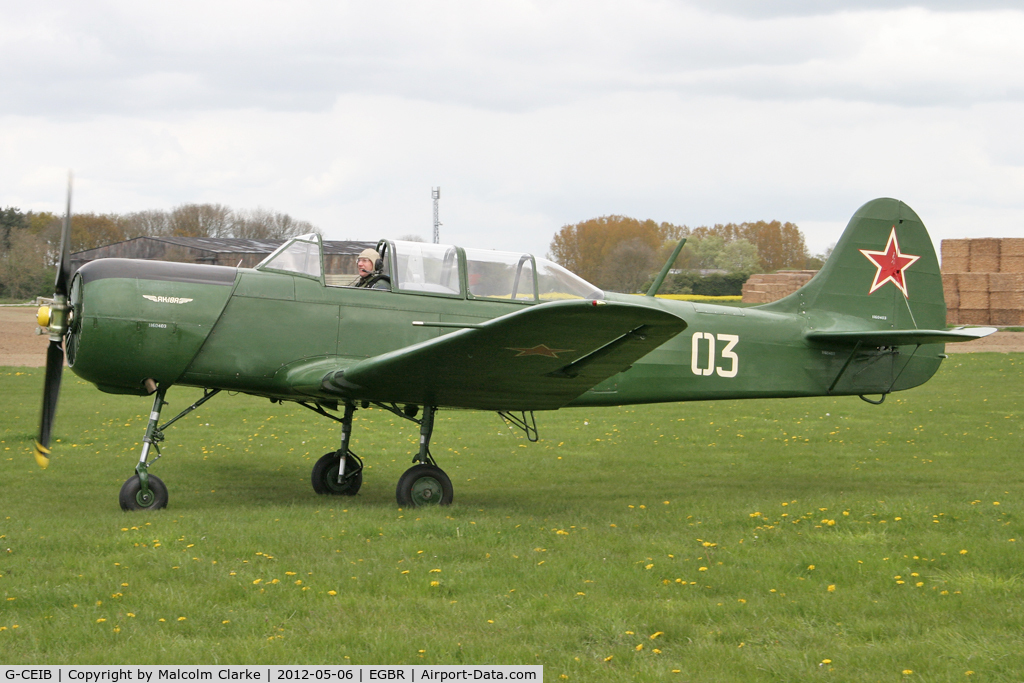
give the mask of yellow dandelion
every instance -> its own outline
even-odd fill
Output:
[[[703,572],[707,571],[709,569],[705,566],[701,566],[703,567],[699,567],[698,571]]]
[[[186,620],[186,618],[185,616],[181,616],[177,618],[177,621],[181,622]]]
[[[827,665],[832,663],[832,661],[833,660],[825,658],[827,659],[823,659],[821,663],[823,665]]]
[[[909,669],[904,669],[902,672],[903,675],[909,675],[914,673],[913,670]]]
[[[96,620],[96,623],[103,623],[107,621],[107,619],[105,618],[100,618]]]
[[[837,587],[833,584],[830,584],[827,589],[829,593],[830,592],[835,592],[836,588]]]
[[[650,570],[655,565],[651,564],[647,564],[645,567],[646,570]]]
[[[431,587],[435,587],[439,586],[439,581],[433,580],[435,581],[431,581],[430,584]]]
[[[254,585],[257,585],[261,583],[262,581],[262,579],[256,579],[252,581],[253,586]]]
[[[959,554],[964,555],[968,554],[968,551],[965,549],[963,549],[959,551]]]
[[[230,622],[230,620],[223,620],[222,623],[224,625],[229,624]]]
[[[614,656],[615,655],[610,655],[603,660],[604,662],[608,662],[612,660]],[[632,507],[631,505],[630,507]]]
[[[429,570],[429,573],[441,573],[441,569],[437,568],[436,568]]]
[[[635,647],[635,651],[637,651],[638,652],[643,650],[644,646],[641,642],[640,644],[639,644]]]
[[[649,639],[653,640],[663,635],[663,632],[659,631],[656,632],[649,636]]]
[[[128,617],[133,618],[136,616],[134,613],[129,612],[125,615]]]
[[[335,596],[337,595],[337,591],[333,590],[330,590],[326,593],[331,596]]]

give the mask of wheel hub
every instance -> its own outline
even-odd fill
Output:
[[[442,493],[442,487],[439,481],[432,477],[422,477],[414,483],[411,491],[413,500],[417,505],[422,504],[430,504],[440,500]]]

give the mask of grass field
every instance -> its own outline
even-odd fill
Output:
[[[949,359],[932,382],[873,407],[855,398],[699,403],[538,413],[542,441],[529,445],[490,413],[440,412],[432,450],[455,484],[455,505],[445,509],[397,509],[393,487],[415,451],[416,427],[378,409],[357,412],[354,449],[368,464],[362,491],[354,498],[320,498],[310,490],[309,468],[340,439],[338,426],[300,408],[222,395],[168,430],[162,459],[152,469],[170,488],[170,506],[163,512],[125,514],[117,506],[118,489],[134,468],[150,400],[105,395],[65,372],[53,463],[39,471],[28,450],[36,428],[43,370],[0,369],[0,663],[254,664],[258,663],[543,664],[547,681],[963,681],[1021,680],[1024,671],[1024,531],[1021,518],[1024,391],[1022,355],[966,354]],[[167,418],[199,394],[172,388]]]

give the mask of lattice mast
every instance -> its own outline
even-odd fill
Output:
[[[433,208],[433,244],[439,244],[440,240],[439,231],[441,224],[439,220],[439,207],[440,187],[432,188]]]

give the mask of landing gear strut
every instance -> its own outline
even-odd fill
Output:
[[[319,494],[330,495],[355,495],[361,487],[363,463],[349,448],[352,425],[352,418],[356,408],[353,403],[347,402],[345,406],[345,413],[341,421],[342,427],[341,447],[335,452],[328,453],[319,459],[312,470],[311,481],[314,491]]]
[[[424,412],[420,424],[420,449],[413,461],[418,463],[406,471],[399,480],[396,490],[396,498],[399,505],[405,507],[415,507],[429,505],[450,505],[453,499],[453,489],[450,479],[443,470],[436,466],[429,451],[429,444],[432,433],[436,408],[432,406],[424,406]]]
[[[436,406],[424,406],[422,418],[416,419],[418,411],[415,406],[400,407],[396,404],[375,403],[375,405],[405,419],[415,422],[420,426],[420,440],[419,451],[412,461],[416,464],[405,472],[399,480],[396,490],[396,498],[399,505],[405,507],[436,505],[450,505],[453,499],[453,488],[449,477],[435,463],[428,449],[433,429]],[[356,408],[354,403],[346,401],[344,417],[339,418],[327,412],[321,405],[299,402],[300,405],[342,424],[342,442],[338,451],[325,454],[314,466],[311,476],[312,486],[317,493],[331,495],[355,495],[362,483],[362,461],[349,449],[352,427],[352,418]],[[363,402],[363,408],[370,406],[369,402]]]
[[[158,425],[162,407],[167,404],[164,400],[168,387],[159,385],[156,389],[153,407],[150,416],[139,461],[136,467],[136,474],[129,478],[122,487],[119,496],[119,502],[122,509],[126,511],[163,509],[168,505],[168,489],[159,477],[149,474],[148,469],[161,455],[159,445],[164,439],[163,431],[182,417],[191,412],[220,392],[220,389],[206,390],[201,398],[163,425]],[[156,449],[157,457],[150,461],[149,454],[152,448]]]

